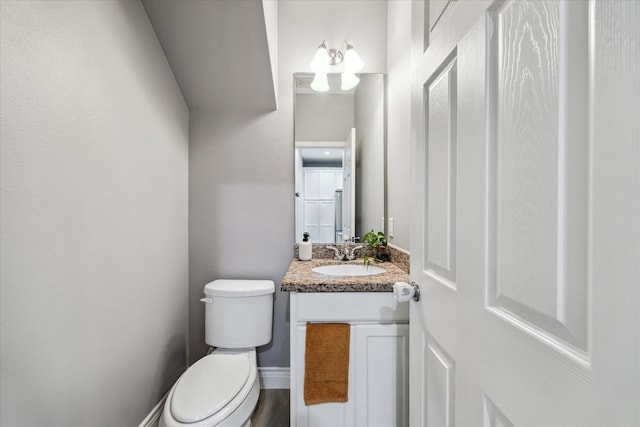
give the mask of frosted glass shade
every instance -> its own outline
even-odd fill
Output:
[[[326,45],[323,43],[317,50],[311,63],[310,64],[310,69],[317,73],[322,73],[327,74],[330,70],[330,58],[327,49]]]
[[[361,59],[353,47],[349,46],[346,51],[344,61],[345,65],[344,68],[344,72],[347,73],[353,74],[357,73],[362,70],[365,64]]]
[[[358,77],[354,74],[345,72],[346,73],[342,73],[341,84],[341,88],[344,92],[351,89],[358,85],[359,81],[360,81]]]
[[[327,74],[318,72],[315,76],[310,86],[314,91],[321,92],[327,92],[329,89]]]

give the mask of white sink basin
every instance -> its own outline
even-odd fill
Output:
[[[361,276],[374,275],[386,272],[384,268],[371,265],[367,266],[360,264],[337,264],[333,265],[329,265],[316,267],[312,269],[312,271],[326,275],[345,276]]]

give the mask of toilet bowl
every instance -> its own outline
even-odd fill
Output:
[[[237,280],[220,279],[207,284],[204,289],[205,298],[200,299],[205,303],[205,342],[216,350],[195,363],[181,376],[168,393],[160,420],[160,427],[251,427],[250,418],[256,406],[260,391],[257,369],[256,347],[270,343],[272,336],[274,282],[269,280]]]
[[[230,351],[218,350],[200,359],[181,376],[168,393],[159,427],[247,427],[251,425],[250,418],[256,406],[260,391],[257,371],[255,350],[239,351]]]

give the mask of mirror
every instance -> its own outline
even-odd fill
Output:
[[[309,232],[312,243],[341,243],[363,235],[372,229],[381,230],[384,214],[385,187],[384,142],[385,135],[384,74],[360,74],[360,84],[348,91],[340,90],[340,74],[328,74],[330,90],[321,94],[309,88],[314,76],[310,73],[295,73],[294,77],[295,115],[294,121],[295,155],[295,233],[296,243],[302,241],[304,232]]]

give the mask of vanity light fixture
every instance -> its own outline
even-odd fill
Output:
[[[310,86],[314,91],[319,92],[327,92],[329,89],[328,78],[326,73],[323,73],[317,72]]]
[[[342,75],[341,84],[341,88],[344,92],[345,91],[349,90],[357,86],[360,80],[354,73],[349,73],[343,72]]]
[[[337,48],[328,48],[324,40],[318,48],[310,65],[311,70],[316,73],[311,86],[312,89],[319,92],[327,92],[329,89],[327,74],[331,72],[332,67],[344,62],[342,73],[341,89],[346,91],[352,89],[359,83],[359,79],[356,75],[365,65],[351,44],[345,41],[340,42]],[[339,48],[344,44],[343,51]]]

